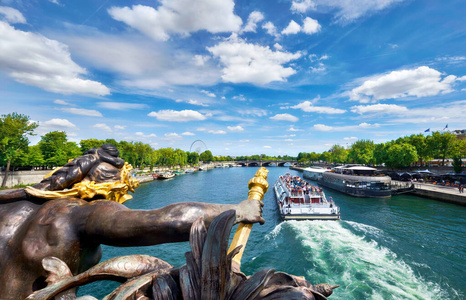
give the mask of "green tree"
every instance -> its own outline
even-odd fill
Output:
[[[344,163],[347,161],[348,155],[348,150],[346,150],[343,146],[335,144],[336,145],[333,145],[329,151],[331,155],[329,156],[332,158],[330,158],[332,162],[343,163]]]
[[[387,157],[386,166],[393,168],[400,168],[409,167],[410,165],[418,160],[418,156],[416,150],[416,149],[413,145],[406,143],[399,144],[394,143],[388,147],[387,152]]]
[[[375,144],[373,154],[375,163],[377,165],[387,164],[386,163],[388,160],[388,148],[390,147],[391,143],[392,142],[387,142],[389,143],[385,143]]]
[[[373,152],[375,148],[374,142],[371,140],[357,140],[352,146],[348,154],[348,158],[353,162],[360,164],[371,164],[375,163]]]
[[[453,164],[454,172],[457,173],[461,173],[462,171],[462,161],[461,157],[457,156],[456,155],[453,159]]]
[[[30,122],[29,116],[20,114],[15,112],[10,114],[4,115],[0,118],[0,161],[4,166],[6,163],[5,174],[2,183],[2,187],[5,187],[10,170],[11,162],[15,156],[21,150],[27,149],[29,142],[28,135],[35,135],[34,130],[38,127],[38,123]]]
[[[102,140],[92,139],[87,139],[85,140],[81,140],[79,144],[80,144],[80,146],[82,154],[83,154],[87,151],[93,148],[99,147],[106,142]],[[118,144],[114,144],[115,146]]]
[[[39,145],[35,145],[33,146],[29,146],[28,157],[28,165],[33,166],[31,167],[43,166],[44,164],[44,159],[41,151]]]
[[[321,154],[320,153],[319,160],[329,162],[331,162],[331,153],[326,151],[324,152]]]
[[[199,157],[200,161],[207,162],[211,162],[215,159],[214,158],[210,150],[205,150],[207,151],[202,152]]]
[[[432,157],[432,153],[433,153],[432,149],[429,144],[427,138],[422,134],[413,135],[415,134],[412,135],[406,138],[406,142],[414,146],[418,155],[420,164],[422,166],[425,162],[430,160]]]
[[[66,132],[60,131],[53,131],[48,133],[41,137],[41,140],[38,145],[45,161],[45,164],[50,167],[61,166],[65,164],[70,160],[82,155],[81,148],[74,142],[68,142]]]
[[[456,145],[455,143],[456,137],[455,135],[449,132],[439,133],[441,132],[433,132],[431,136],[428,137],[429,146],[433,153],[434,158],[438,158],[442,159],[442,166],[443,166],[446,158],[452,157],[455,155]]]
[[[120,157],[126,162],[127,162],[133,166],[136,166],[136,160],[137,156],[135,150],[135,148],[133,144],[126,141],[121,141],[116,145],[115,145],[118,149],[120,153]]]

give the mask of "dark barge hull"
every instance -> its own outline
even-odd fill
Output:
[[[344,186],[339,185],[328,182],[324,180],[319,181],[320,186],[321,185],[352,196],[356,197],[360,197],[383,198],[388,198],[392,196],[392,190],[377,190],[365,189],[355,188]]]

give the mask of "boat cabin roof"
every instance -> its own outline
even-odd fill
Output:
[[[309,168],[305,168],[304,171],[307,171],[316,173],[320,173],[327,172],[328,170],[324,168],[320,167],[307,167]]]

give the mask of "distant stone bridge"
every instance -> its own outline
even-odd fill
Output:
[[[246,161],[236,161],[235,163],[244,167],[266,167],[274,165],[283,167],[285,164],[294,165],[298,162],[294,161],[278,160],[259,160],[261,161],[253,160],[248,160]]]

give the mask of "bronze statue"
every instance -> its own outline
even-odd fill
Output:
[[[156,210],[131,210],[120,204],[132,197],[126,193],[133,190],[139,183],[128,175],[131,167],[118,158],[118,150],[113,145],[105,144],[99,148],[94,148],[54,172],[37,185],[23,189],[0,192],[0,299],[23,299],[29,296],[33,299],[74,299],[74,288],[87,282],[98,279],[111,278],[125,282],[107,299],[220,299],[244,299],[236,296],[242,290],[235,288],[252,289],[252,283],[259,284],[255,291],[274,290],[268,282],[282,288],[283,277],[278,278],[270,270],[250,278],[263,278],[258,282],[249,280],[238,270],[231,270],[231,259],[240,250],[238,246],[227,255],[228,235],[233,225],[240,222],[246,224],[263,223],[261,201],[253,197],[236,205],[198,203],[192,202],[172,204]],[[101,244],[116,246],[138,246],[185,241],[191,237],[190,243],[193,251],[186,254],[187,265],[176,269],[167,263],[152,257],[142,256],[120,257],[97,265],[101,257]],[[302,279],[286,276],[304,294],[314,295],[312,286]],[[214,267],[210,258],[221,257],[222,268]],[[212,233],[206,233],[213,220],[222,213],[216,220]],[[258,299],[279,299],[276,297],[263,297]],[[220,243],[214,241],[220,235]]]

